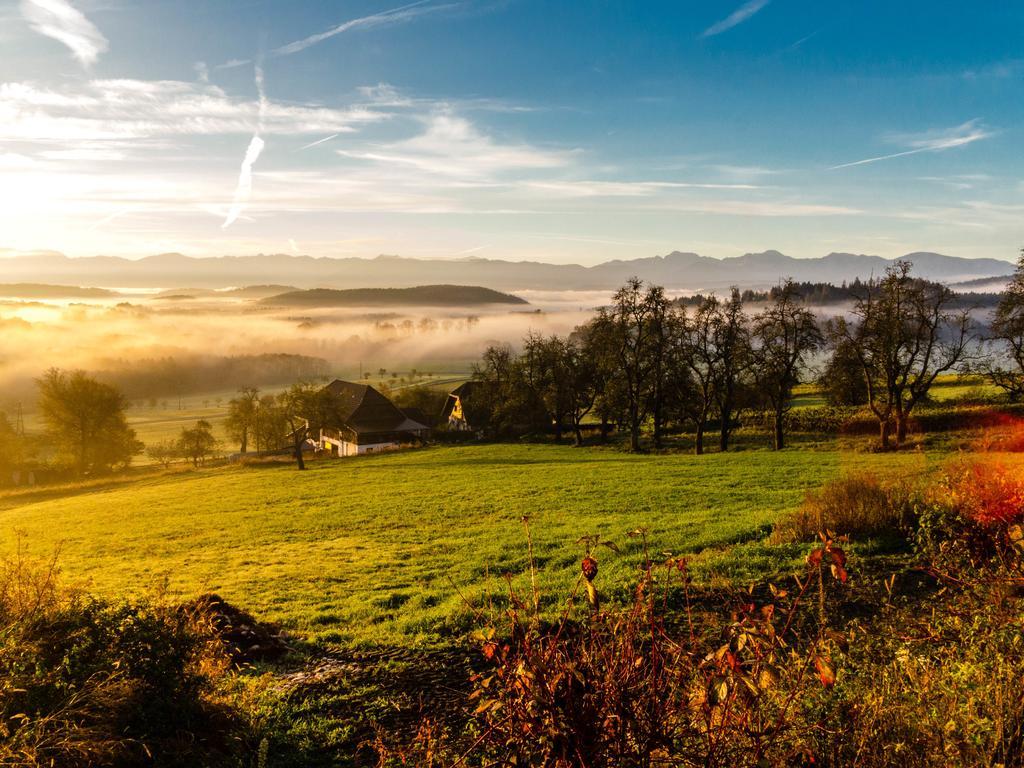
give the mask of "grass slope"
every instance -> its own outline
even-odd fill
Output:
[[[608,450],[539,445],[486,445],[430,449],[372,457],[314,462],[306,473],[284,465],[223,468],[150,477],[127,486],[91,486],[70,497],[0,496],[0,545],[9,550],[21,530],[35,555],[47,555],[59,542],[65,574],[107,594],[148,590],[166,579],[171,592],[190,594],[211,589],[259,614],[326,639],[360,643],[438,643],[472,625],[472,616],[453,584],[471,601],[507,590],[502,574],[510,573],[518,588],[528,587],[527,547],[521,518],[528,515],[547,596],[563,598],[576,579],[581,550],[575,539],[594,532],[623,546],[620,554],[600,550],[602,584],[621,584],[641,560],[640,541],[624,536],[631,528],[646,527],[655,552],[701,553],[704,577],[743,578],[787,565],[786,551],[760,545],[779,512],[799,504],[805,490],[849,468],[915,473],[929,466],[924,454],[843,453],[834,448],[693,455],[630,455]]]

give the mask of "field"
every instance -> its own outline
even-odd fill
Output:
[[[621,586],[640,561],[642,543],[625,533],[645,527],[653,551],[695,555],[694,568],[701,580],[757,578],[792,567],[801,551],[763,544],[778,514],[799,504],[805,491],[845,471],[868,469],[877,473],[919,474],[945,458],[914,451],[885,454],[846,450],[826,442],[780,452],[752,449],[699,457],[686,454],[630,455],[611,449],[580,449],[542,444],[441,447],[374,457],[313,462],[304,474],[289,465],[234,466],[146,475],[130,483],[86,486],[71,492],[44,489],[0,495],[1,542],[9,551],[19,534],[35,555],[46,555],[58,546],[65,575],[104,595],[140,594],[165,587],[178,596],[213,591],[257,614],[311,637],[349,644],[438,644],[462,634],[474,621],[468,604],[507,591],[506,573],[520,590],[528,587],[527,536],[521,519],[527,515],[548,609],[572,589],[582,552],[578,537],[594,533],[621,546],[618,554],[601,547],[602,583]]]

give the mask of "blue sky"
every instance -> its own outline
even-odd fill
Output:
[[[541,2],[534,0],[432,0],[404,5],[382,2],[13,0],[0,7],[0,252],[51,249],[77,255],[141,256],[173,249],[195,256],[273,252],[336,256],[482,257],[589,263],[687,250],[720,257],[774,247],[797,257],[839,250],[895,256],[915,250],[1012,259],[1023,242],[1024,200],[1021,153],[1024,3],[761,0],[713,2]]]

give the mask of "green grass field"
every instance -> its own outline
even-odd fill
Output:
[[[638,527],[647,528],[652,551],[693,554],[699,579],[746,580],[791,567],[800,551],[763,544],[777,515],[799,504],[805,491],[849,469],[917,475],[944,458],[913,451],[897,454],[844,451],[829,444],[782,451],[746,450],[700,457],[685,454],[631,455],[608,449],[504,444],[435,448],[379,456],[314,462],[304,474],[289,465],[234,466],[142,476],[135,481],[65,490],[40,490],[0,495],[0,543],[9,551],[19,533],[34,555],[45,556],[59,545],[65,576],[110,596],[154,590],[165,581],[174,596],[213,590],[259,615],[314,637],[349,643],[439,643],[464,631],[474,620],[467,604],[507,590],[503,575],[510,573],[518,590],[528,586],[527,540],[521,518],[528,515],[547,606],[551,607],[572,589],[583,547],[574,542],[583,534],[597,534],[620,545],[620,553],[600,549],[601,583],[622,588],[641,561],[641,542],[624,534]]]

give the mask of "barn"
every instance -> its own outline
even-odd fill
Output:
[[[410,417],[372,386],[339,380],[335,380],[326,387],[334,396],[338,404],[337,422],[340,427],[320,429],[319,448],[338,456],[350,456],[394,450],[421,443],[429,436],[429,426]]]
[[[466,414],[466,405],[476,384],[472,381],[467,381],[451,391],[442,412],[441,419],[447,423],[449,431],[470,431],[474,428],[469,424]]]

